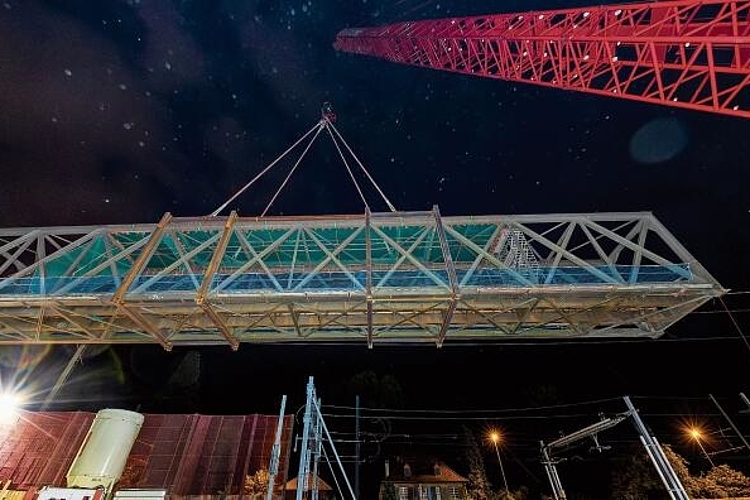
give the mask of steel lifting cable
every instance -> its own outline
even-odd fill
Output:
[[[291,151],[315,130],[320,128],[320,123],[316,123],[315,126],[308,131],[283,153],[244,186],[213,212],[209,216],[216,216],[234,200],[253,184],[256,181],[268,171],[285,156]]]
[[[337,139],[343,143],[347,151],[351,155],[382,198],[391,212],[397,212],[397,210],[378,185],[329,118],[324,114],[323,118],[302,136],[284,152],[214,211],[209,216],[216,216],[267,172],[311,134],[315,133],[300,157],[296,162],[260,216],[263,218],[286,185],[315,140],[325,127],[356,189],[366,208],[369,208],[364,194],[357,181],[345,156],[338,143]]]
[[[288,174],[262,213],[260,217],[264,217],[271,206],[277,198],[282,190],[286,185],[291,177],[298,167],[301,162],[320,133],[323,127],[322,121],[320,122],[316,132],[311,139],[300,156],[295,163],[293,167]]]
[[[376,189],[392,212],[397,212],[397,210],[386,196],[356,155],[330,120],[326,119],[329,126],[334,131],[336,135],[343,144],[362,170],[363,170],[367,177]],[[336,142],[332,135],[335,144]]]
[[[331,131],[332,124],[328,118],[323,118],[327,124],[326,129],[336,149],[339,154],[344,165],[354,185],[362,200],[365,207],[369,208],[365,197],[351,170],[351,169],[338,144],[334,136]]]

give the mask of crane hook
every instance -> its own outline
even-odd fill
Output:
[[[333,110],[331,102],[327,101],[323,103],[321,111],[322,119],[331,122],[336,122],[336,115]]]

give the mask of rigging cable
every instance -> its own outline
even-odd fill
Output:
[[[302,136],[291,146],[258,174],[225,202],[210,214],[210,216],[215,217],[235,199],[240,195],[269,170],[308,136],[321,126],[317,123],[311,129]]]
[[[326,118],[330,127],[341,141],[362,170],[384,200],[391,212],[397,212],[397,210],[387,197],[385,195],[379,186],[350,147],[343,137],[334,125]],[[333,143],[336,143],[335,139]]]
[[[302,153],[295,163],[293,167],[287,175],[286,177],[263,211],[260,217],[264,217],[271,206],[287,183],[303,159],[318,136],[323,127],[321,123],[310,141],[307,145]]]
[[[338,142],[342,143],[387,205],[391,212],[397,212],[396,208],[387,197],[374,179],[333,124],[331,119],[332,113],[329,107],[324,107],[323,116],[314,126],[271,163],[209,215],[215,217],[233,201],[252,185],[311,134],[316,132],[268,204],[263,211],[260,217],[264,217],[292,176],[322,130],[326,129],[366,209],[370,209],[362,190],[354,175],[350,166]]]
[[[330,129],[333,127],[332,122],[326,117],[324,117],[324,125],[340,157],[356,189],[359,194],[362,201],[366,209],[370,209],[362,191],[354,176],[352,171],[341,150],[335,138]]]

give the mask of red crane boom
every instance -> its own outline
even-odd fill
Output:
[[[679,0],[529,12],[404,22],[384,26],[346,29],[338,33],[334,46],[338,50],[383,58],[395,62],[448,71],[559,88],[670,106],[750,118],[750,0]]]

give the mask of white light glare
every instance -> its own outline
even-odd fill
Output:
[[[10,393],[0,393],[0,424],[6,424],[13,423],[16,419],[18,415],[18,411],[21,404],[22,403],[21,398],[18,394]]]

